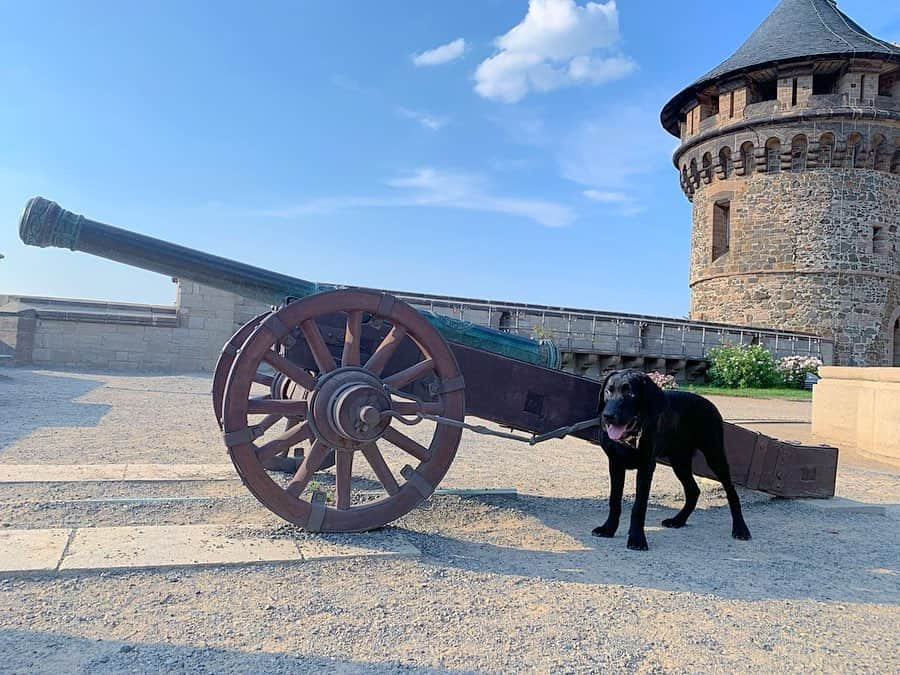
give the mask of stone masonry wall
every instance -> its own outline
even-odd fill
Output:
[[[19,348],[17,362],[45,366],[134,371],[177,372],[212,371],[224,344],[245,321],[268,308],[260,303],[190,281],[178,281],[176,305],[177,325],[153,325],[137,316],[126,323],[121,321],[105,322],[100,318],[80,319],[76,314],[63,319],[38,318],[32,329],[33,347],[28,355]]]
[[[900,306],[900,175],[867,169],[849,167],[753,174],[716,180],[701,186],[694,194],[691,269],[691,319],[766,326],[777,329],[807,331],[835,339],[835,362],[847,365],[891,365],[892,326],[890,320]],[[713,212],[715,202],[730,201],[730,245],[727,254],[712,260]],[[878,243],[873,241],[873,227],[880,228]]]

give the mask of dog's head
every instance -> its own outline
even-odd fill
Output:
[[[599,413],[602,427],[611,440],[635,446],[641,433],[666,407],[666,399],[662,390],[645,374],[636,370],[623,370],[610,373],[603,382],[599,403]]]

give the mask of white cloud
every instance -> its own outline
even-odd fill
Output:
[[[426,51],[416,54],[411,57],[414,64],[419,67],[426,66],[441,65],[455,60],[461,57],[464,53],[467,47],[466,41],[461,37],[448,43]]]
[[[408,108],[400,107],[397,112],[402,116],[414,120],[422,126],[433,131],[437,131],[449,124],[450,118],[446,116],[437,116],[426,112],[413,110]]]
[[[598,84],[621,78],[632,72],[637,66],[630,58],[614,53],[599,54],[597,50],[612,50],[619,42],[618,14],[615,0],[603,3],[589,2],[583,6],[577,5],[575,0],[530,0],[528,11],[522,22],[494,41],[500,52],[480,63],[475,74],[475,91],[483,97],[509,103],[518,102],[531,91],[544,92],[577,84]]]
[[[550,201],[506,196],[493,194],[487,181],[481,175],[441,171],[433,168],[421,168],[404,176],[386,181],[386,185],[393,189],[390,194],[371,197],[350,196],[310,200],[290,207],[259,212],[255,215],[278,217],[294,217],[330,213],[341,210],[367,208],[423,207],[457,209],[521,216],[548,227],[566,227],[576,216],[568,206]]]
[[[623,192],[594,190],[596,189],[591,189],[583,191],[583,195],[590,200],[603,203],[624,203],[630,201],[629,196]]]
[[[611,106],[592,111],[588,117],[568,131],[560,145],[558,160],[563,177],[585,187],[583,194],[587,199],[607,205],[620,215],[633,216],[644,211],[646,200],[640,197],[647,175],[656,171],[667,172],[672,171],[670,162],[672,143],[659,124],[656,111],[660,109],[660,104],[648,97],[647,103],[622,106]]]

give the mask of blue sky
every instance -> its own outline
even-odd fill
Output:
[[[24,247],[15,228],[24,202],[36,193],[98,220],[312,280],[405,290],[676,316],[686,315],[690,209],[670,160],[677,141],[659,128],[658,111],[671,95],[732,53],[774,6],[774,0],[747,3],[634,1],[599,3],[569,0],[425,0],[266,2],[0,2],[0,253],[0,292],[172,304],[175,289],[167,278],[72,252]],[[841,0],[840,7],[879,37],[900,41],[900,8],[872,0]]]

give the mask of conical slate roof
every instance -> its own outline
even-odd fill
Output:
[[[835,0],[783,0],[731,57],[710,71],[677,95],[664,107],[661,117],[663,126],[672,134],[678,136],[678,114],[684,103],[698,91],[723,77],[791,61],[806,60],[810,57],[838,57],[875,58],[900,61],[900,48],[871,35],[837,8]]]

